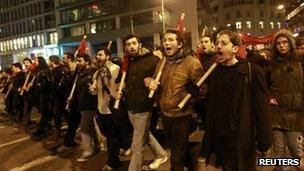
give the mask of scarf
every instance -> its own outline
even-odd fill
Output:
[[[109,69],[108,66],[105,65],[101,67],[97,70],[97,74],[96,76],[97,80],[100,79],[101,81],[101,85],[103,94],[105,92],[107,92],[109,95],[110,93],[110,91],[108,87],[106,86],[109,85],[109,81],[111,77],[111,74]]]

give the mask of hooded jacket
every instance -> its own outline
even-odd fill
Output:
[[[293,131],[304,131],[304,116],[303,109],[304,111],[303,94],[304,89],[303,80],[303,71],[301,63],[296,54],[296,48],[294,39],[292,38],[292,34],[287,30],[284,29],[277,32],[274,37],[274,40],[271,47],[272,53],[272,57],[270,65],[267,71],[268,96],[277,100],[278,104],[271,107],[271,116],[272,124],[273,128],[277,128],[282,129]],[[290,45],[290,51],[286,54],[280,54],[277,49],[275,43],[278,37],[282,36],[288,38]]]

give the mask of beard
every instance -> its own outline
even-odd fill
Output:
[[[99,67],[100,67],[104,66],[107,60],[106,59],[102,60],[103,59],[100,59],[96,60],[98,68]]]

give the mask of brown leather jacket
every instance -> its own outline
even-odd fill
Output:
[[[185,90],[187,84],[191,81],[195,83],[201,78],[204,72],[201,64],[199,60],[195,57],[191,55],[186,56],[172,61],[167,60],[164,68],[160,82],[160,87],[159,98],[158,100],[160,105],[161,111],[165,116],[170,117],[180,117],[190,115],[194,113],[192,104],[188,102],[182,110],[177,105],[186,97],[187,93]],[[159,60],[158,67],[159,67],[162,61],[163,60]]]

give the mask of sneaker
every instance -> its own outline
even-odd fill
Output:
[[[110,171],[115,170],[113,168],[108,165],[105,165],[102,169],[102,171]]]
[[[60,138],[60,134],[58,132],[54,132],[54,133],[46,143],[49,144],[51,144],[57,142]]]
[[[72,147],[68,147],[64,145],[61,146],[56,149],[57,154],[58,153],[64,153],[74,148],[72,145]]]
[[[130,147],[129,149],[125,150],[121,149],[120,154],[121,157],[126,157],[130,156],[132,152]]]
[[[86,161],[96,153],[93,152],[83,152],[81,156],[82,157],[80,157],[77,159],[75,160],[78,162],[82,162]]]
[[[158,167],[164,163],[169,159],[168,155],[164,155],[166,156],[160,158],[156,158],[153,162],[148,165],[143,166],[143,170],[154,170],[158,168]]]
[[[200,155],[197,159],[198,162],[202,164],[206,163],[206,158],[201,156]]]

